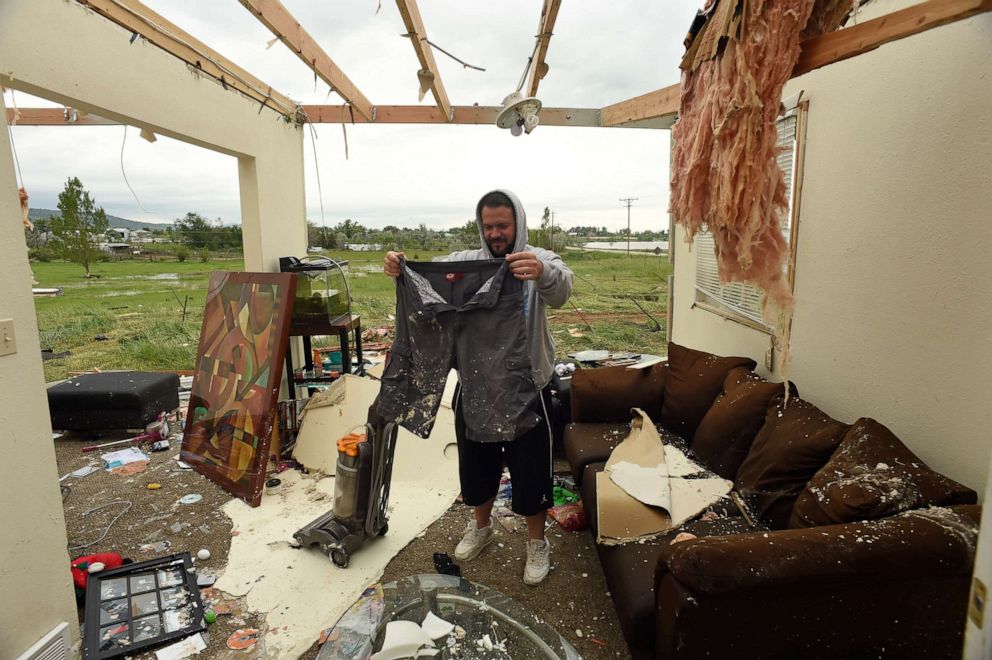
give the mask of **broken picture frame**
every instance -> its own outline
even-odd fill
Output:
[[[158,644],[177,640],[206,629],[203,617],[203,610],[189,553],[182,553],[88,575],[86,595],[83,660],[105,660],[135,653]]]

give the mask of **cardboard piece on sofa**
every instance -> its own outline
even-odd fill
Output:
[[[633,415],[630,434],[612,452],[606,463],[606,469],[609,470],[618,463],[623,461],[650,468],[665,463],[665,449],[660,437],[650,417],[642,410],[637,407],[630,411]]]
[[[608,471],[596,473],[597,525],[598,535],[597,542],[606,545],[615,545],[647,538],[660,534],[672,528],[672,520],[669,514],[662,509],[649,506],[632,497],[611,480]]]
[[[598,542],[609,545],[649,538],[665,532],[685,522],[728,493],[732,483],[718,478],[687,479],[669,476],[669,472],[685,475],[703,471],[679,451],[664,445],[651,419],[641,409],[634,409],[630,435],[614,449],[603,471],[596,476]],[[669,467],[666,457],[671,448],[674,460]]]

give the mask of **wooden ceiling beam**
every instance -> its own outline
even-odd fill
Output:
[[[371,103],[302,26],[279,0],[239,0],[270,32],[278,38],[329,86],[364,117],[370,120],[374,119],[374,110]]]
[[[802,42],[800,57],[792,72],[792,77],[797,77],[821,67],[869,52],[887,43],[911,36],[930,29],[992,10],[992,0],[926,0],[921,3],[859,24],[848,27]],[[602,126],[620,126],[643,120],[662,120],[672,124],[678,111],[680,86],[673,85],[602,108]]]
[[[421,66],[418,76],[418,83],[429,88],[441,113],[450,119],[452,115],[452,108],[440,76],[431,46],[427,42],[427,36],[416,0],[396,0],[399,11],[401,15],[414,48]]]
[[[293,101],[215,51],[137,0],[76,0],[81,4],[182,60],[199,71],[217,80],[226,87],[230,87],[258,102],[288,117],[295,118],[297,104]]]
[[[537,36],[539,40],[534,62],[530,70],[527,86],[527,96],[533,97],[537,95],[538,86],[547,73],[549,68],[545,60],[549,47],[550,40],[562,0],[544,0]]]
[[[437,124],[492,125],[502,106],[456,106],[452,107],[453,119],[446,120],[439,109],[433,106],[394,105],[376,107],[376,119],[372,123],[358,113],[353,116],[346,105],[305,105],[301,107],[310,122],[332,124],[348,123],[363,124]],[[54,108],[20,108],[17,126],[81,126],[118,125],[118,122],[94,115],[74,114],[72,109]],[[574,108],[544,107],[540,112],[541,126],[592,127],[601,127],[600,110],[591,108]],[[636,123],[621,124],[617,127],[669,128],[664,122],[648,120]],[[14,109],[8,109],[8,122],[14,119]]]
[[[447,119],[439,108],[430,106],[394,105],[390,106],[377,106],[375,124],[459,124],[478,125],[493,124],[502,106],[453,106],[451,119]],[[599,127],[599,109],[565,108],[544,107],[540,112],[540,125],[546,126]],[[347,111],[341,105],[304,105],[303,109],[312,123],[367,123],[362,119],[356,116],[353,122]]]
[[[601,111],[602,126],[621,126],[628,123],[650,119],[664,119],[671,126],[678,111],[680,96],[680,85],[675,84],[631,99],[603,107]]]
[[[918,4],[802,42],[800,56],[792,73],[793,78],[818,68],[869,52],[887,43],[917,34],[921,32],[992,10],[992,0],[927,0]]]

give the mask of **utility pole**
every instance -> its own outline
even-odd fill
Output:
[[[627,210],[628,221],[627,232],[627,252],[628,258],[630,253],[630,208],[633,202],[638,200],[638,198],[621,198],[619,201],[626,204]]]
[[[554,225],[555,211],[551,211],[551,215],[550,230],[549,243],[551,251],[554,252]]]

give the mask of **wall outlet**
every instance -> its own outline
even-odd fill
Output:
[[[968,613],[971,620],[979,629],[983,628],[984,612],[987,600],[987,592],[985,584],[977,577],[974,576]]]
[[[16,353],[16,340],[14,330],[14,323],[13,319],[0,319],[0,356]]]

